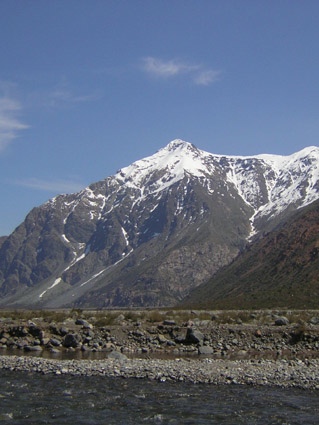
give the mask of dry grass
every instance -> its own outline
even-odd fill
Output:
[[[176,325],[181,326],[189,321],[200,320],[200,321],[211,320],[217,324],[244,324],[269,325],[273,324],[276,316],[283,316],[287,317],[290,323],[302,326],[310,322],[311,318],[315,317],[319,317],[319,311],[313,310],[258,310],[254,311],[244,310],[222,310],[216,311],[198,310],[194,311],[190,310],[157,309],[135,310],[83,310],[79,309],[63,310],[24,310],[0,310],[0,317],[20,321],[37,320],[42,320],[49,323],[54,322],[61,323],[70,318],[74,319],[81,318],[88,320],[97,326],[106,326],[116,324],[122,321],[133,322],[141,321],[152,323],[160,323],[166,320],[171,320],[175,321]]]
[[[109,326],[114,324],[116,319],[119,315],[118,313],[112,312],[100,312],[96,314],[92,317],[92,318],[95,326],[100,327]]]

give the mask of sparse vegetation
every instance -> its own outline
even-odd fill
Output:
[[[83,310],[78,308],[73,308],[70,313],[72,317],[76,318],[81,316],[82,314],[83,316]]]
[[[68,318],[72,316],[68,310],[25,310],[19,310],[0,310],[0,316],[4,318],[10,318],[13,320],[23,320],[27,321],[29,320],[33,320],[37,318],[48,322],[52,321],[53,322],[62,322]]]
[[[163,313],[162,313],[158,310],[150,310],[152,311],[148,311],[146,316],[146,320],[152,323],[160,322],[163,321],[163,317],[164,317]]]
[[[136,321],[140,320],[144,317],[145,317],[145,313],[144,312],[138,312],[131,310],[126,312],[125,312],[124,316],[126,321]]]
[[[112,325],[114,324],[115,320],[118,316],[118,313],[112,312],[98,312],[92,317],[94,321],[95,326],[102,327]]]
[[[294,324],[298,325],[300,329],[311,323],[312,318],[317,317],[319,321],[319,311],[315,310],[292,310],[288,309],[248,310],[182,310],[174,309],[134,310],[85,310],[74,309],[70,310],[0,310],[0,317],[4,319],[8,319],[24,321],[35,321],[40,320],[48,323],[53,322],[61,323],[71,318],[73,319],[82,318],[90,321],[96,326],[105,326],[119,324],[123,321],[135,323],[140,321],[152,323],[160,323],[166,320],[170,320],[175,321],[176,325],[183,326],[190,321],[194,322],[199,321],[212,321],[217,324],[251,324],[270,325],[274,323],[275,317],[284,316],[288,319],[290,324]]]

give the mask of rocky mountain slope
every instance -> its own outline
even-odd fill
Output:
[[[193,291],[181,304],[187,306],[215,309],[222,308],[234,309],[243,308],[306,308],[318,309],[319,294],[319,200],[297,212],[274,231],[269,233],[256,243],[251,245],[228,266],[215,275],[212,279]]]
[[[234,157],[211,154],[198,149],[192,144],[179,140],[175,140],[154,154],[118,171],[115,175],[93,184],[79,193],[59,196],[32,210],[23,223],[0,245],[0,305],[56,308],[66,306],[90,307],[131,306],[154,306],[171,305],[182,299],[194,288],[206,281],[222,267],[230,263],[245,247],[249,241],[270,230],[296,210],[309,204],[319,198],[319,147],[310,147],[290,156],[261,155],[252,157]]]
[[[2,245],[3,244],[7,237],[5,236],[0,236],[0,249]]]

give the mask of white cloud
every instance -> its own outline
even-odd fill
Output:
[[[166,60],[166,61],[159,58],[151,57],[147,57],[142,60],[142,69],[150,75],[157,77],[162,78],[176,77],[183,74],[187,74],[194,83],[198,85],[208,85],[213,83],[217,81],[219,76],[222,72],[215,70],[207,69],[200,64],[193,64],[185,63],[177,59]]]
[[[217,81],[218,81],[220,74],[221,74],[220,71],[208,70],[204,70],[196,75],[194,79],[194,82],[198,85],[208,85]]]
[[[4,150],[14,139],[18,137],[20,131],[28,128],[29,126],[21,122],[18,117],[18,111],[21,110],[21,106],[19,102],[9,97],[2,97],[0,100],[0,152]]]
[[[155,76],[162,77],[168,77],[175,76],[182,73],[186,73],[191,71],[197,68],[197,66],[190,65],[181,62],[176,59],[165,61],[164,60],[152,57],[148,57],[143,59],[143,69],[150,74]]]
[[[68,193],[72,193],[77,192],[83,189],[84,185],[74,181],[66,180],[44,180],[36,178],[30,178],[23,180],[19,180],[14,183],[17,185],[22,186],[38,190],[50,192],[57,194]]]

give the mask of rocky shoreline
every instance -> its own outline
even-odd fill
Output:
[[[146,359],[129,359],[122,356],[118,358],[109,358],[102,360],[58,360],[35,357],[13,356],[0,356],[0,369],[5,369],[14,372],[18,372],[79,376],[99,376],[144,379],[156,380],[162,382],[170,381],[222,385],[230,385],[278,386],[284,388],[299,388],[319,390],[319,360],[304,361],[300,360],[295,361],[279,360],[233,360],[211,359],[206,358],[201,360],[175,358],[175,360]]]
[[[61,314],[38,312],[29,317],[14,317],[14,313],[8,314],[0,319],[0,369],[58,375],[69,374],[76,376],[97,375],[128,378],[145,378],[164,381],[222,384],[268,385],[319,389],[319,321],[317,312],[284,312],[270,312],[246,313],[204,312],[122,312],[86,313],[76,311]],[[72,360],[64,360],[67,354]]]

